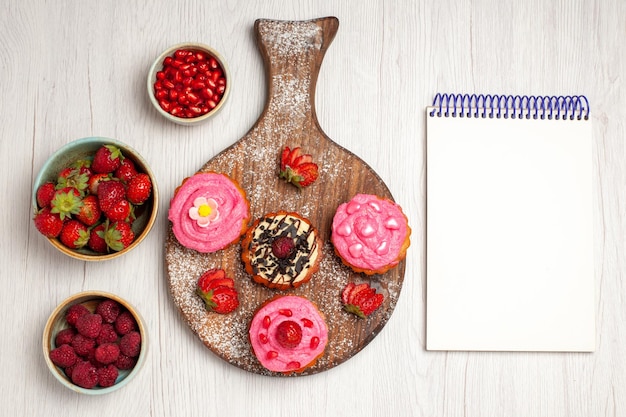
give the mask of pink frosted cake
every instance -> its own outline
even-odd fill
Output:
[[[234,180],[223,174],[212,172],[198,173],[184,180],[182,184],[177,188],[170,204],[168,218],[173,224],[172,230],[179,243],[186,247],[203,253],[216,252],[238,241],[241,235],[245,232],[250,216],[249,203],[242,188]]]
[[[328,339],[328,332],[326,323],[321,313],[313,303],[304,297],[291,295],[274,297],[262,305],[255,314],[249,326],[249,338],[254,353],[262,366],[271,371],[283,373],[300,372],[314,365],[317,360],[324,352]]]
[[[368,194],[357,194],[349,202],[341,204],[337,209],[333,219],[331,239],[335,252],[347,266],[351,267],[356,272],[362,272],[369,275],[381,274],[396,266],[406,255],[406,251],[409,246],[411,230],[406,217],[399,206],[391,200]]]

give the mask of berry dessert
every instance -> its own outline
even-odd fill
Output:
[[[135,239],[135,233],[132,229],[132,224],[136,218],[136,212],[152,195],[152,182],[146,173],[138,172],[131,159],[125,157],[117,146],[103,145],[88,159],[74,161],[71,165],[62,169],[56,180],[43,183],[36,191],[37,210],[34,217],[34,224],[38,231],[50,239],[56,238],[65,246],[74,250],[89,250],[96,253],[118,252],[129,246]]]
[[[184,180],[182,184],[177,188],[171,202],[168,217],[172,224],[172,230],[179,243],[188,248],[204,253],[211,253],[225,248],[231,244],[237,242],[246,229],[250,217],[249,204],[244,191],[238,183],[224,174],[212,172],[198,173]]]
[[[227,82],[225,72],[216,58],[204,51],[183,49],[177,49],[173,55],[165,58],[162,69],[156,73],[156,80],[154,84],[154,95],[161,109],[174,116],[182,118],[194,118],[207,114],[217,106],[225,94]]]
[[[314,163],[311,155],[302,153],[301,148],[297,147],[293,149],[285,147],[281,155],[279,177],[294,185],[299,188],[306,187],[312,184],[319,176],[318,168],[317,164]]]
[[[284,373],[301,372],[314,365],[317,360],[324,352],[328,339],[328,331],[323,315],[312,302],[302,296],[287,295],[274,297],[265,303],[257,310],[252,319],[249,328],[249,338],[254,354],[264,368],[270,371]]]
[[[343,263],[350,267],[356,272],[361,272],[368,275],[381,274],[396,266],[399,262],[405,258],[407,249],[410,244],[410,235],[411,231],[407,219],[399,205],[390,200],[367,194],[358,194],[348,202],[340,205],[337,209],[333,218],[331,238],[335,252],[341,259]]]
[[[362,283],[356,284],[351,282],[346,285],[342,291],[341,296],[342,303],[345,311],[356,315],[361,318],[365,318],[370,315],[381,306],[384,300],[384,296],[371,287],[368,283]]]
[[[256,220],[246,233],[242,241],[242,252],[241,256],[247,272],[253,276],[254,281],[268,287],[283,290],[298,287],[311,279],[312,275],[319,269],[319,265],[322,255],[322,243],[317,231],[312,225],[309,220],[300,216],[296,213],[282,211],[275,213],[270,213]]]
[[[108,387],[114,385],[121,371],[132,369],[137,361],[141,351],[142,338],[140,333],[136,330],[137,324],[132,314],[116,301],[109,299],[105,299],[98,302],[92,311],[81,303],[74,304],[67,309],[64,315],[65,327],[54,336],[54,342],[49,353],[49,357],[52,363],[61,369],[72,383],[83,388]]]

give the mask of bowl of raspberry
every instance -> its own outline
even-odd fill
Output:
[[[105,394],[119,389],[127,384],[137,375],[146,359],[147,349],[147,337],[145,325],[140,315],[128,302],[116,295],[100,291],[86,291],[71,296],[58,305],[48,318],[43,335],[43,352],[46,363],[51,373],[61,384],[75,392],[91,395]]]
[[[36,229],[56,248],[64,254],[83,261],[99,261],[119,257],[136,247],[148,234],[156,219],[158,208],[158,190],[154,175],[147,163],[136,150],[117,140],[100,137],[88,137],[69,142],[58,150],[45,162],[33,184],[32,198],[33,222]]]
[[[217,113],[223,106],[229,94],[231,81],[228,68],[224,59],[218,52],[209,46],[199,43],[180,43],[167,49],[158,56],[149,69],[147,84],[148,95],[157,112],[170,121],[182,125],[195,125],[206,121]]]

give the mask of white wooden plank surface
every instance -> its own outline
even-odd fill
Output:
[[[626,4],[620,0],[495,2],[486,0],[396,1],[200,1],[65,1],[5,0],[0,18],[0,170],[4,188],[1,252],[0,395],[3,415],[38,416],[97,415],[185,416],[189,415],[356,416],[605,416],[626,414],[626,286],[622,283],[626,272],[626,185],[625,154]],[[327,15],[339,17],[340,29],[325,58],[318,83],[316,103],[320,124],[329,136],[364,159],[379,173],[408,214],[413,233],[403,290],[394,315],[378,337],[358,355],[331,371],[302,378],[269,378],[247,373],[222,361],[205,348],[180,319],[168,293],[164,275],[163,250],[168,202],[176,184],[245,133],[259,116],[265,98],[263,66],[251,32],[255,18],[306,19]],[[424,109],[437,91],[522,94],[586,94],[590,100],[594,125],[595,254],[597,322],[597,350],[591,354],[425,352],[424,207],[425,202]],[[132,145],[149,161],[157,177],[162,198],[160,217],[148,238],[126,258],[99,263],[85,263],[60,256],[33,228],[29,206],[32,181],[50,153],[72,139],[94,135],[113,137]],[[74,293],[89,289],[105,289],[126,298],[142,312],[149,330],[150,355],[138,379],[117,393],[101,397],[78,396],[59,385],[48,372],[41,354],[41,335],[46,319],[57,303]],[[209,43],[225,55],[233,76],[233,92],[224,110],[208,124],[188,129],[165,122],[150,107],[144,88],[147,68],[162,49],[185,40]]]

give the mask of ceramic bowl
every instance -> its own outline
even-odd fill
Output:
[[[34,216],[38,209],[36,194],[39,187],[47,181],[56,182],[59,172],[77,160],[86,159],[92,159],[96,151],[103,145],[113,145],[121,149],[123,155],[133,161],[137,170],[148,174],[152,182],[152,190],[150,198],[143,204],[135,207],[135,212],[136,219],[132,225],[135,238],[131,245],[120,251],[101,254],[84,247],[77,250],[68,248],[56,238],[48,238],[49,242],[62,253],[77,259],[85,261],[101,261],[115,258],[127,253],[140,244],[142,240],[146,237],[153,226],[156,219],[158,208],[158,190],[155,177],[147,163],[138,152],[126,144],[113,139],[100,137],[87,137],[70,142],[59,149],[45,162],[33,184],[31,204]]]
[[[226,62],[219,52],[209,46],[199,43],[180,43],[169,48],[164,51],[158,56],[149,69],[147,81],[147,92],[150,100],[157,112],[167,119],[175,123],[182,125],[195,125],[205,122],[220,111],[228,98],[231,86],[231,77]],[[212,100],[209,95],[202,95],[202,89],[196,84],[191,86],[189,81],[185,81],[185,78],[190,79],[191,74],[183,75],[176,79],[172,79],[163,72],[165,60],[169,58],[176,59],[175,56],[177,50],[184,50],[198,52],[203,52],[206,56],[210,56],[214,58],[221,69],[222,76],[226,81],[223,94],[215,106],[206,113],[195,117],[186,117],[174,115],[167,111],[159,104],[161,100],[165,100],[171,104],[171,108],[176,107],[178,98],[174,97],[161,97],[157,98],[155,84],[161,77],[166,77],[177,87],[173,89],[179,91],[184,88],[193,87],[193,93],[200,98],[202,104],[208,105],[208,102]],[[196,74],[192,78],[203,83],[208,82],[208,80],[198,80]],[[209,87],[213,90],[216,88],[205,85],[203,87]],[[194,106],[200,108],[201,104]],[[203,71],[206,69],[198,70]]]
[[[146,359],[148,347],[148,338],[145,324],[140,314],[125,300],[116,295],[101,291],[86,291],[74,295],[61,302],[50,315],[45,326],[43,334],[43,354],[47,365],[51,373],[62,385],[75,392],[90,395],[99,395],[118,390],[128,384],[139,372]],[[107,387],[96,387],[88,389],[75,385],[65,373],[63,369],[57,366],[51,361],[49,352],[57,347],[55,341],[57,333],[66,328],[70,327],[65,319],[66,312],[74,304],[83,304],[89,311],[94,312],[98,303],[106,299],[113,300],[120,304],[122,308],[130,312],[135,319],[141,338],[141,351],[132,370],[119,370],[119,374],[114,385]]]

